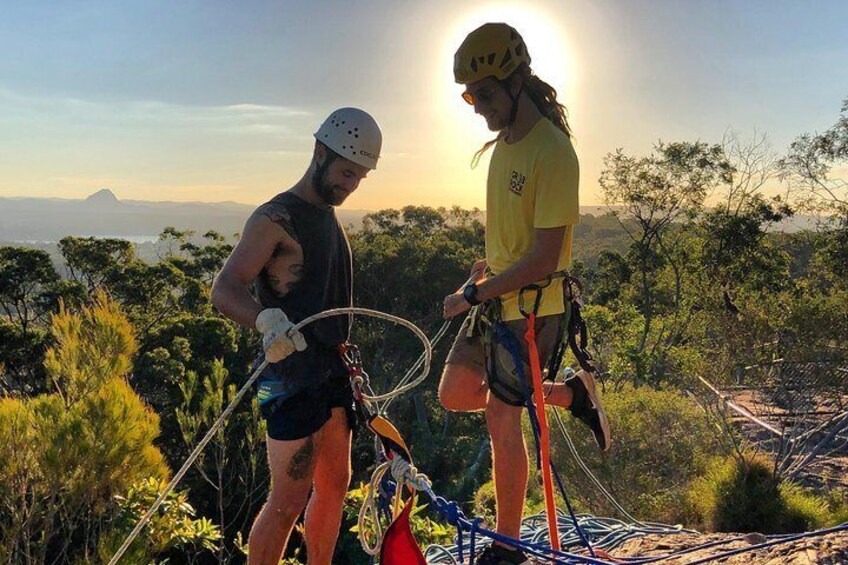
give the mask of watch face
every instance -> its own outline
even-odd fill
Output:
[[[476,284],[472,283],[463,288],[463,295],[467,302],[473,305],[479,304],[479,300],[477,298],[477,288]]]

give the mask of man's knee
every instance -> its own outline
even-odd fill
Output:
[[[281,521],[286,522],[295,520],[304,509],[308,500],[309,494],[309,488],[285,489],[272,489],[267,498],[266,505],[272,516]]]
[[[439,401],[446,410],[459,411],[483,408],[476,405],[478,400],[484,398],[485,394],[482,370],[478,371],[470,366],[448,363],[443,370],[438,392]]]
[[[453,369],[454,365],[445,365],[445,369],[442,373],[442,379],[439,383],[439,401],[446,410],[457,410],[456,401],[456,395],[453,389],[456,387],[454,382],[456,378]]]

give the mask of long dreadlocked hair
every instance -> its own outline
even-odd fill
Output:
[[[557,101],[557,92],[553,87],[535,75],[528,65],[522,64],[512,75],[500,82],[507,83],[515,74],[522,78],[523,82],[522,92],[526,92],[543,117],[548,119],[572,140],[573,134],[567,120],[567,108]],[[472,160],[472,168],[476,167],[480,159],[493,145],[506,136],[506,130],[502,130],[496,138],[486,142],[482,148],[476,152]],[[507,84],[503,85],[508,88]]]

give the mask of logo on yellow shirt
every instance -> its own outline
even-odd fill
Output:
[[[510,185],[510,191],[517,195],[521,195],[526,178],[524,174],[523,174],[514,170],[511,172]]]

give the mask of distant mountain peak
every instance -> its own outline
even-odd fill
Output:
[[[86,198],[86,203],[101,204],[115,204],[120,203],[119,199],[116,196],[110,189],[104,188],[92,194]]]

